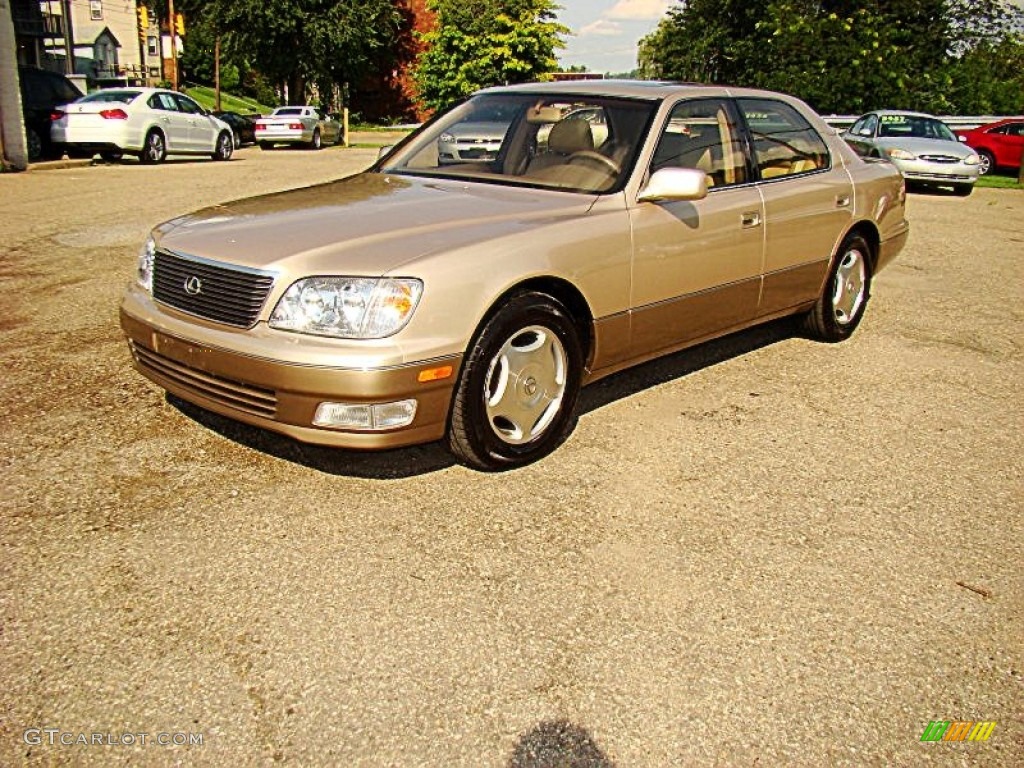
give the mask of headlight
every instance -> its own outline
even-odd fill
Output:
[[[918,158],[912,153],[902,149],[894,148],[886,150],[888,154],[891,158],[905,160],[914,160]]]
[[[291,285],[276,305],[269,322],[272,328],[329,337],[360,339],[382,338],[396,333],[407,324],[421,296],[423,285],[420,280],[411,278],[385,279],[342,277],[312,277],[299,280]]]
[[[456,141],[455,136],[449,133],[442,133],[439,137],[439,141],[443,143],[453,143]]]
[[[966,165],[979,165],[981,161],[980,155],[972,153],[966,157],[963,161]]]
[[[156,249],[156,245],[152,236],[149,236],[139,253],[137,267],[137,278],[138,284],[152,294],[153,282],[153,271]]]

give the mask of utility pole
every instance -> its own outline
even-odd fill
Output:
[[[221,92],[220,69],[220,35],[218,34],[215,39],[215,58],[214,62],[215,68],[215,111],[221,111]]]
[[[23,121],[22,106],[16,55],[15,35],[10,0],[0,0],[0,166],[17,170],[26,170],[28,163],[28,150]]]
[[[172,68],[172,76],[171,81],[173,90],[178,90],[179,81],[178,72],[178,64],[177,47],[175,23],[174,0],[168,0],[168,24],[170,36],[170,41]]]
[[[65,74],[70,75],[75,74],[75,60],[71,0],[62,0],[61,4],[62,8],[62,14],[65,50],[66,59],[65,66]]]

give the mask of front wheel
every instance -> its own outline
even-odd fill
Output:
[[[986,175],[994,171],[996,166],[994,157],[991,152],[984,150],[980,150],[978,153],[980,160],[979,171],[981,175]]]
[[[219,134],[212,158],[216,161],[225,161],[230,160],[235,147],[232,135],[225,131]]]
[[[455,393],[448,430],[448,444],[453,453],[467,465],[485,471],[511,469],[538,460],[559,446],[572,430],[582,374],[583,353],[576,327],[562,304],[546,294],[527,292],[513,297],[485,323],[467,354]]]
[[[832,263],[823,291],[814,307],[805,318],[804,326],[809,335],[826,342],[838,342],[846,339],[852,334],[862,319],[870,294],[872,251],[866,240],[860,234],[850,234],[843,241]]]

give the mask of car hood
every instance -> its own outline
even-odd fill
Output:
[[[218,205],[169,221],[156,229],[159,247],[182,253],[259,269],[277,269],[314,274],[382,275],[422,256],[540,227],[548,223],[585,214],[597,196],[478,183],[367,172],[347,179]]]
[[[883,137],[875,140],[876,145],[882,148],[899,148],[917,154],[944,154],[964,158],[974,153],[972,149],[959,142],[940,139],[933,139],[910,137]]]

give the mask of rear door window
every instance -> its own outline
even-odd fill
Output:
[[[826,143],[809,123],[790,105],[770,99],[739,99],[738,102],[753,140],[755,158],[760,178],[764,180],[801,174],[823,169],[830,167],[830,159]]]

